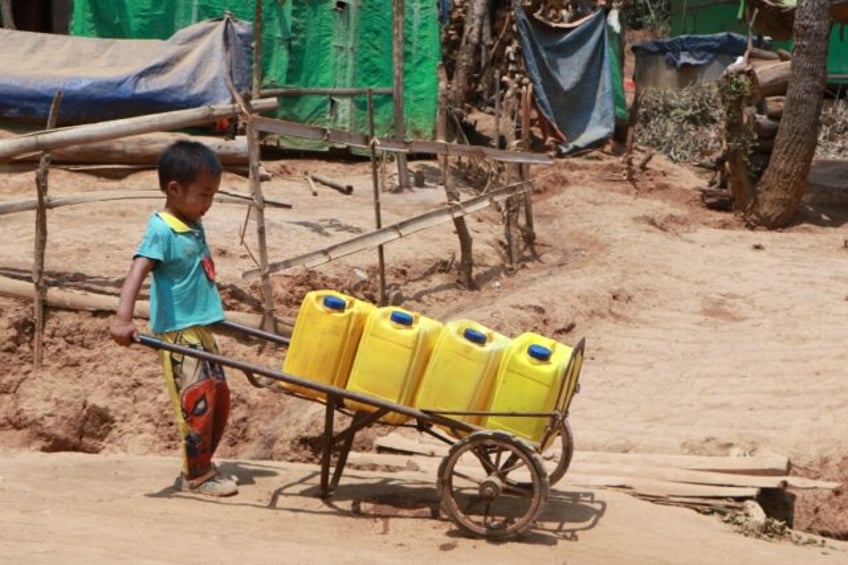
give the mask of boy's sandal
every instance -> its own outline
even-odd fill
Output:
[[[192,479],[187,479],[181,476],[181,490],[211,496],[221,497],[234,495],[239,491],[235,482],[227,478],[219,476],[215,473],[214,469],[210,469],[210,471],[199,477]]]

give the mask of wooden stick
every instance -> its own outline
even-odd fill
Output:
[[[332,188],[346,195],[352,194],[354,189],[352,185],[348,184],[344,184],[322,175],[311,173],[305,173],[315,181],[319,182],[324,185]]]
[[[523,200],[525,215],[525,224],[522,230],[523,239],[534,258],[538,258],[538,254],[535,248],[535,244],[536,236],[534,226],[534,222],[532,200],[532,189],[525,192]],[[524,88],[522,103],[523,112],[522,133],[522,142],[524,150],[529,150],[531,137],[530,126],[530,117],[532,106],[532,98],[533,94],[532,87],[528,86]],[[530,181],[530,164],[518,164],[520,181]]]
[[[369,128],[369,134],[372,140],[369,151],[372,175],[374,209],[375,215],[375,227],[379,230],[382,226],[379,183],[376,153],[376,142],[374,118],[373,92],[369,91],[367,97]],[[378,264],[380,280],[380,299],[379,304],[383,306],[387,305],[385,265],[384,249],[382,245],[378,245],[377,249],[378,253]]]
[[[248,142],[250,191],[255,202],[256,231],[259,260],[258,265],[261,272],[261,285],[263,312],[263,322],[262,327],[267,331],[273,331],[274,317],[274,306],[273,291],[268,266],[268,256],[266,232],[264,195],[262,191],[259,168],[260,164],[259,131],[250,120],[246,128]],[[261,85],[262,23],[262,0],[256,0],[255,9],[255,18],[253,30],[254,36],[253,83],[253,99],[258,99]],[[254,113],[251,102],[245,102],[250,114]]]
[[[313,196],[318,196],[318,193],[315,185],[311,177],[308,173],[304,173],[304,177],[308,184],[310,191]]]
[[[464,218],[454,218],[454,226],[459,240],[460,252],[460,274],[466,288],[472,290],[478,289],[473,277],[473,240]],[[440,64],[437,69],[438,83],[438,96],[437,139],[443,139],[447,137],[447,113],[450,111],[448,107],[448,83],[444,66]],[[450,160],[448,155],[439,156],[439,161],[442,172],[446,198],[449,203],[458,203],[461,199],[460,193],[455,186],[450,171]]]
[[[486,208],[494,202],[499,202],[510,196],[523,193],[529,187],[528,183],[519,182],[513,185],[505,186],[458,204],[444,207],[350,239],[333,245],[292,258],[269,264],[269,273],[277,272],[295,266],[314,267],[348,255],[405,237],[413,233],[433,227],[449,221],[458,216],[464,216]],[[261,270],[253,269],[241,273],[244,279],[254,278],[260,275]]]
[[[20,135],[13,138],[0,140],[0,161],[36,151],[47,151],[82,143],[101,141],[156,131],[175,129],[188,126],[212,122],[224,117],[238,115],[242,107],[236,104],[224,104],[148,115],[56,129],[48,132],[43,131]],[[261,99],[251,105],[256,112],[271,110],[277,107],[277,99]]]
[[[34,317],[35,331],[33,369],[36,373],[41,370],[43,359],[43,349],[44,337],[46,289],[43,278],[44,272],[44,263],[47,239],[47,224],[46,203],[48,199],[48,177],[50,161],[50,152],[44,152],[41,157],[38,169],[36,173],[37,201],[37,209],[35,227],[35,253],[33,271],[34,293]],[[63,91],[59,90],[54,95],[48,115],[47,130],[53,129],[57,122],[59,109],[63,96]]]

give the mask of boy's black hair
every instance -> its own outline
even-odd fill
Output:
[[[170,145],[161,155],[158,164],[158,173],[160,189],[164,192],[169,182],[176,181],[181,184],[186,184],[192,181],[204,170],[210,174],[217,177],[222,174],[222,167],[218,156],[209,148],[202,143],[186,140],[181,140]]]

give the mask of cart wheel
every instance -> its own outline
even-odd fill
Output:
[[[546,461],[556,461],[556,466],[548,475],[550,485],[552,486],[562,479],[569,467],[572,459],[574,451],[573,434],[569,422],[564,418],[560,432],[549,449],[541,454],[542,459]],[[559,450],[555,449],[559,446]]]
[[[533,523],[548,497],[548,480],[540,458],[529,446],[507,433],[496,431],[480,431],[454,444],[440,465],[438,473],[438,489],[442,507],[452,521],[463,530],[475,536],[491,538],[506,538],[522,532]]]

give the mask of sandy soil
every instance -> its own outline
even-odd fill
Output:
[[[479,292],[460,288],[453,262],[458,246],[449,226],[418,233],[386,247],[390,301],[442,320],[465,316],[512,336],[530,329],[568,343],[587,338],[587,357],[571,418],[578,449],[701,454],[778,453],[790,456],[795,474],[844,482],[848,476],[848,395],[842,381],[845,354],[848,265],[845,164],[823,163],[814,168],[808,197],[797,225],[779,232],[748,231],[733,216],[703,209],[693,188],[705,184],[694,173],[655,157],[633,186],[623,181],[618,157],[599,152],[536,169],[534,204],[538,259],[530,257],[515,274],[505,270],[500,213],[491,209],[470,218]],[[122,349],[108,341],[109,314],[51,311],[46,330],[48,359],[41,374],[32,373],[30,303],[0,297],[0,360],[7,369],[0,378],[0,526],[0,554],[11,561],[51,562],[67,554],[89,562],[198,562],[197,550],[205,545],[224,558],[268,563],[290,555],[293,562],[394,562],[411,554],[415,561],[583,563],[724,563],[745,555],[745,563],[844,563],[848,558],[844,543],[804,546],[744,538],[714,516],[652,505],[609,490],[574,491],[565,480],[539,531],[515,543],[495,544],[461,538],[447,520],[431,518],[435,483],[394,485],[391,475],[344,477],[338,497],[326,504],[315,498],[315,448],[322,429],[322,406],[250,387],[239,375],[231,375],[234,401],[230,427],[220,452],[245,483],[238,497],[221,503],[192,499],[169,489],[178,465],[175,434],[155,355],[144,347]],[[371,178],[368,163],[292,159],[266,163],[277,175],[263,186],[267,197],[292,203],[293,210],[268,210],[269,254],[276,261],[372,230]],[[47,267],[51,283],[116,293],[148,216],[161,203],[156,199],[51,209]],[[228,308],[257,311],[258,284],[241,278],[256,250],[252,224],[242,245],[243,207],[219,204],[205,220]],[[364,252],[312,270],[294,268],[273,278],[278,315],[293,316],[305,291],[333,287],[373,301],[378,295],[375,252]],[[845,538],[848,531],[848,496],[842,491],[800,493],[795,513],[797,528]],[[0,274],[28,279],[32,263],[34,213],[18,213],[0,221]],[[427,184],[412,191],[381,193],[384,225],[444,203],[435,162],[414,161]],[[117,188],[155,188],[155,174],[143,172],[111,180],[56,169],[51,174],[51,195]],[[351,517],[351,501],[380,494],[388,482],[395,497],[410,497],[421,512],[373,510]],[[229,355],[277,368],[284,354],[224,336],[220,346]],[[344,179],[356,187],[351,197],[321,187],[315,198],[300,179],[305,169]],[[2,201],[33,196],[32,172],[0,173]],[[246,180],[227,173],[221,188],[247,191]],[[358,448],[367,449],[373,436],[391,429],[374,428],[360,438]]]

